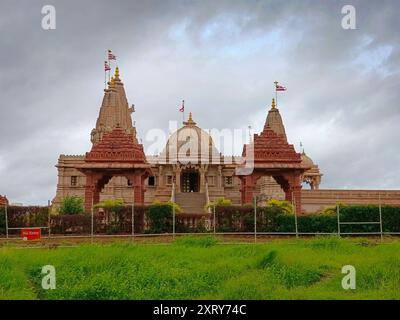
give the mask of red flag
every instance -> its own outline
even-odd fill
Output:
[[[182,105],[179,110],[180,112],[184,112],[184,100],[182,100]]]
[[[108,50],[108,59],[111,60],[116,60],[116,56],[113,54],[111,50]]]
[[[104,70],[106,71],[110,71],[111,69],[106,60],[104,63]]]
[[[286,91],[287,90],[286,87],[276,84],[276,91]]]

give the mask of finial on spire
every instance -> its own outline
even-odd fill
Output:
[[[184,125],[195,125],[197,124],[193,121],[192,112],[191,113],[190,111],[188,120],[183,122]]]
[[[275,99],[276,98],[272,98],[272,106],[271,104],[272,109],[275,109],[276,108]]]
[[[118,80],[120,75],[119,72],[119,68],[120,67],[116,66],[115,71],[115,75],[114,75],[117,80]]]

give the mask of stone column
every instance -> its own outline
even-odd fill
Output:
[[[294,202],[294,207],[296,211],[296,214],[301,214],[302,212],[301,195],[301,175],[299,174],[294,173],[293,175],[287,177],[288,181],[288,186],[284,188],[285,196],[285,200],[290,202]]]
[[[132,183],[133,198],[136,205],[137,204],[144,204],[144,195],[145,191],[144,184],[146,177],[141,173],[136,173],[138,174],[133,174],[128,176],[128,178]]]
[[[95,199],[95,186],[91,184],[86,184],[85,189],[85,201],[84,208],[86,213],[90,213],[92,209],[92,205],[94,204]]]
[[[240,192],[241,190],[241,195],[242,205],[246,204],[247,203],[251,203],[253,202],[254,186],[254,181],[252,176],[250,175],[248,176],[246,176],[240,177],[241,185]]]
[[[175,174],[175,193],[181,193],[181,167],[180,169],[179,165],[175,165],[177,166],[173,166],[173,171]]]
[[[200,176],[200,180],[199,184],[200,182],[199,191],[200,193],[204,193],[205,191],[205,185],[206,181],[205,176],[206,172],[203,167],[202,169],[200,166],[199,170]]]

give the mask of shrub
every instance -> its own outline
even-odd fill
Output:
[[[230,206],[232,205],[232,201],[229,199],[225,199],[224,197],[220,197],[209,203],[205,205],[204,209],[206,212],[211,208],[221,206]]]
[[[293,206],[291,202],[287,201],[283,201],[275,199],[272,199],[268,201],[267,206],[270,207],[272,208],[270,209],[275,209],[275,211],[279,211],[280,213],[284,213],[289,214],[293,213]]]
[[[125,205],[122,199],[108,199],[104,200],[95,205],[94,208],[101,208],[107,211],[112,212],[117,214],[121,212],[123,209]]]
[[[63,198],[60,205],[60,209],[59,210],[61,214],[66,215],[82,214],[84,211],[84,202],[82,198],[77,196],[68,196],[64,198]]]
[[[147,231],[150,233],[161,233],[172,232],[172,223],[173,209],[175,209],[175,213],[178,214],[181,212],[181,208],[175,203],[171,201],[165,202],[156,201],[151,204],[148,209],[146,214],[149,221],[149,228]]]

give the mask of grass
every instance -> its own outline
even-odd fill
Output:
[[[362,239],[345,240],[334,238],[316,238],[312,240],[281,240],[257,244],[220,244],[213,237],[184,237],[169,245],[162,244],[150,245],[123,243],[116,243],[104,245],[83,245],[74,248],[44,249],[18,249],[11,247],[0,248],[0,299],[400,299],[400,241],[378,244]],[[57,273],[57,290],[42,290],[41,285],[41,267],[49,264],[55,266]],[[353,265],[357,272],[356,290],[344,290],[341,286],[342,276],[341,267],[348,264]]]

